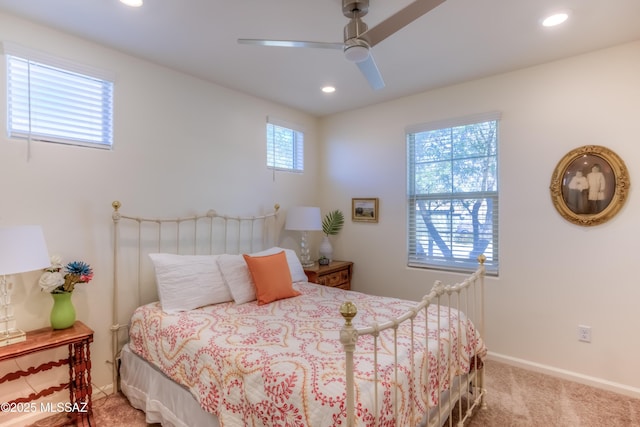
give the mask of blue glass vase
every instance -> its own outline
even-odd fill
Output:
[[[75,323],[76,315],[75,309],[71,300],[72,292],[64,292],[62,293],[51,293],[54,303],[50,316],[50,324],[53,329],[65,329],[71,327]]]

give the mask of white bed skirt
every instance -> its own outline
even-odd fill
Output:
[[[121,352],[120,385],[122,392],[128,399],[132,406],[145,412],[147,423],[161,423],[163,427],[221,427],[216,416],[203,410],[187,389],[174,382],[157,369],[132,352],[126,344]],[[449,390],[441,394],[442,408],[433,408],[430,412],[429,416],[431,420],[437,419],[439,409],[442,413],[438,424],[443,425],[447,421],[450,409],[449,404],[454,405],[456,401],[448,402]],[[458,394],[460,382],[458,377],[452,383],[454,394]]]
[[[163,427],[219,427],[220,425],[216,416],[203,410],[189,391],[171,380],[158,370],[133,353],[126,344],[121,353],[120,382],[121,390],[128,399],[132,406],[145,412],[147,423],[161,423]]]

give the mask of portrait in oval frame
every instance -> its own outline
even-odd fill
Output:
[[[587,145],[572,150],[563,157],[555,168],[550,185],[551,197],[555,208],[565,219],[575,224],[583,226],[591,226],[601,224],[615,216],[625,203],[630,185],[630,180],[626,166],[621,158],[617,154],[605,147],[594,145]]]

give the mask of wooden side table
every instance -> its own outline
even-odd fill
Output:
[[[353,262],[347,261],[340,261],[334,260],[328,265],[320,265],[316,262],[313,267],[304,268],[304,270],[309,282],[315,283],[326,286],[334,287],[338,287],[349,291],[353,267]]]
[[[69,382],[49,387],[38,392],[2,404],[7,408],[27,408],[24,404],[67,388],[69,389],[70,404],[48,406],[44,403],[38,406],[34,403],[29,405],[29,409],[53,412],[67,412],[69,417],[73,419],[77,425],[93,425],[92,404],[91,398],[92,394],[90,344],[93,340],[93,331],[80,321],[76,321],[71,328],[60,330],[54,330],[50,327],[43,328],[27,332],[25,341],[0,348],[0,361],[11,359],[68,345],[68,358],[44,363],[36,367],[11,372],[0,378],[0,384],[34,374],[60,366],[69,365]]]

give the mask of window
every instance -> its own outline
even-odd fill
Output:
[[[105,78],[102,72],[42,54],[31,52],[26,49],[4,43],[3,47],[7,62],[8,137],[58,143],[89,146],[103,148],[111,148],[113,141],[113,81]]]
[[[304,169],[304,133],[283,122],[276,122],[272,119],[268,121],[266,130],[267,142],[267,167],[276,170],[280,170],[294,172],[302,172]]]
[[[408,265],[457,271],[474,271],[477,267],[477,256],[485,254],[487,273],[498,274],[498,127],[499,113],[491,113],[483,115],[460,119],[414,126],[407,129],[408,179]]]

